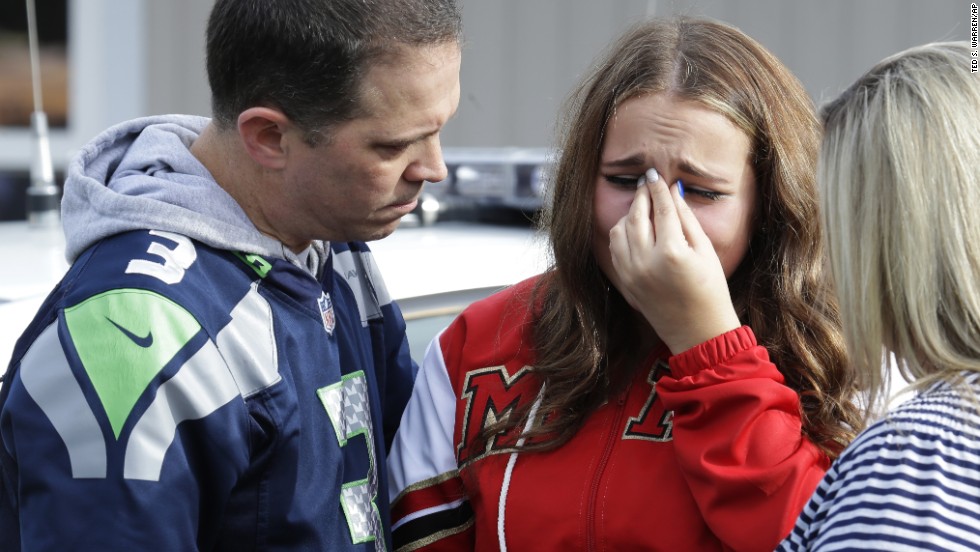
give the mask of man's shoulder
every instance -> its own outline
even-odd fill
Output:
[[[91,305],[101,304],[105,308],[119,309],[161,314],[159,309],[186,311],[199,320],[208,319],[207,312],[217,309],[223,317],[235,306],[248,291],[251,282],[259,277],[244,258],[231,252],[214,249],[180,234],[153,230],[134,230],[102,239],[82,254],[70,268],[61,284],[62,305],[68,313],[80,309],[82,304]]]
[[[144,277],[156,280],[166,285],[180,284],[195,271],[242,271],[246,267],[250,273],[256,269],[250,265],[246,254],[213,247],[179,233],[147,229],[128,231],[104,238],[89,248],[73,264],[70,270],[99,270],[105,272],[104,277],[110,279],[120,278],[127,279]]]

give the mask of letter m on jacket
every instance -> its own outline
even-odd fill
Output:
[[[533,401],[538,390],[538,386],[530,375],[529,367],[523,367],[513,375],[509,374],[504,366],[477,369],[466,374],[461,399],[465,407],[457,411],[462,413],[462,418],[457,425],[460,429],[457,451],[457,463],[460,468],[487,455],[513,444],[515,435],[498,435],[482,444],[481,435],[485,429],[512,414],[517,408]]]

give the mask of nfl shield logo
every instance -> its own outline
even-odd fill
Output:
[[[332,302],[328,294],[324,292],[318,300],[318,304],[325,330],[331,337],[335,328],[335,317]]]

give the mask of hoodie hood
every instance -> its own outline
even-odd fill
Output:
[[[62,221],[66,239],[66,257],[70,263],[96,242],[111,235],[137,229],[159,230],[177,233],[221,249],[246,252],[276,258],[283,258],[308,266],[279,241],[259,232],[235,200],[217,184],[207,169],[190,153],[190,147],[211,120],[203,117],[176,115],[166,115],[132,120],[109,128],[82,148],[69,164],[62,202]],[[316,252],[323,252],[323,244],[314,244]]]

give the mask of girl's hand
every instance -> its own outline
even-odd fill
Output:
[[[650,169],[638,189],[630,210],[610,231],[610,249],[614,270],[613,283],[633,308],[643,315],[663,342],[675,354],[741,326],[732,303],[724,271],[712,244],[675,186],[669,187],[654,169]]]

